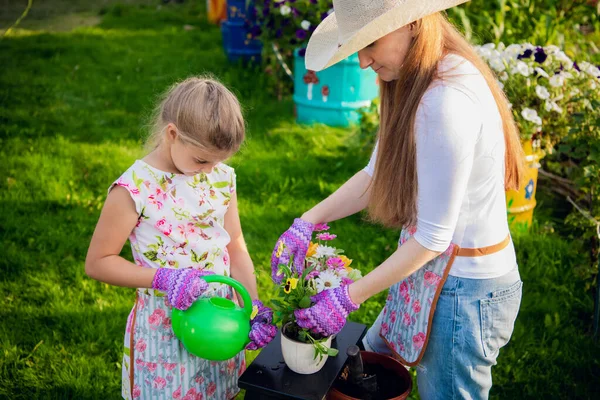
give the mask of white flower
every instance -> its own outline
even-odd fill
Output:
[[[528,108],[524,108],[521,113],[522,117],[526,120],[535,123],[536,125],[540,125],[542,124],[542,120],[541,119],[538,115],[536,110]]]
[[[504,85],[499,79],[497,82],[500,88],[503,89],[504,89]]]
[[[544,51],[549,54],[555,54],[560,51],[560,48],[557,46],[553,45],[549,45],[545,47],[544,46]]]
[[[541,99],[545,100],[549,98],[550,96],[550,94],[547,88],[543,86],[537,85],[535,89],[537,96]]]
[[[496,47],[497,46],[493,43],[486,43],[488,44],[484,44],[482,47],[489,50],[494,50]]]
[[[493,56],[495,57],[490,58],[489,63],[492,69],[493,69],[498,72],[506,71],[505,70],[506,68],[503,59],[500,57]]]
[[[316,258],[327,257],[332,257],[336,255],[336,249],[332,247],[323,245],[319,245],[317,248],[315,255]]]
[[[600,69],[593,65],[593,64],[584,61],[579,64],[578,64],[581,70],[594,78],[599,77],[600,75]]]
[[[541,68],[537,67],[534,68],[534,69],[538,74],[539,75],[546,78],[549,78],[549,76],[547,72]]]
[[[558,113],[562,113],[563,111],[563,109],[559,106],[558,105],[556,102],[552,102],[552,110]]]
[[[302,29],[307,30],[310,28],[311,24],[309,21],[305,20],[304,19],[301,23],[301,25]]]
[[[562,74],[557,74],[553,76],[549,79],[549,81],[550,85],[554,87],[562,87],[564,84],[565,79],[564,78]]]
[[[504,71],[499,75],[499,79],[503,81],[504,81],[508,80],[509,76],[507,72],[505,71]]]
[[[555,59],[558,61],[566,63],[566,68],[571,68],[573,64],[573,61],[562,51],[558,50],[553,54]]]
[[[526,77],[530,75],[530,72],[529,67],[525,62],[521,61],[517,61],[511,72],[512,74],[518,73]]]
[[[518,55],[522,53],[522,46],[518,44],[512,44],[507,47],[506,48],[503,53],[503,57],[508,61],[509,60],[517,60]]]
[[[327,270],[320,273],[319,275],[315,280],[317,287],[317,293],[321,292],[327,289],[333,289],[339,287],[341,283],[341,279],[331,270]]]
[[[591,80],[590,83],[590,88],[593,90],[595,90],[598,86],[596,82],[597,81]]]
[[[553,108],[552,103],[550,101],[546,101],[544,105],[545,106],[545,110],[548,112],[552,110]]]
[[[569,96],[576,96],[580,94],[581,93],[579,89],[575,87],[576,88],[574,88],[570,91]]]
[[[290,14],[291,12],[291,7],[290,7],[287,5],[282,5],[280,8],[280,12],[282,16],[286,16]]]

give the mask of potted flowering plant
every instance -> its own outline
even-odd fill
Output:
[[[281,283],[277,289],[276,298],[271,301],[274,314],[274,321],[282,328],[282,351],[284,359],[289,368],[298,373],[307,374],[318,372],[322,367],[329,356],[334,356],[338,355],[338,350],[331,347],[332,336],[325,337],[300,327],[297,323],[294,311],[311,307],[314,303],[314,296],[325,290],[349,284],[361,278],[361,272],[350,267],[352,260],[343,255],[343,250],[329,245],[331,241],[337,236],[328,232],[329,228],[326,224],[320,224],[316,226],[315,242],[311,242],[304,263],[304,269],[301,273],[297,272],[293,265],[293,258],[286,264],[280,264],[276,275],[283,277]],[[282,242],[277,252],[282,253],[285,248]]]
[[[599,98],[600,82],[600,69],[587,62],[576,63],[556,46],[537,46],[527,43],[506,45],[489,43],[475,48],[478,53],[496,73],[511,105],[514,117],[519,129],[526,157],[526,176],[521,190],[507,192],[510,226],[530,226],[535,205],[535,192],[537,181],[539,161],[543,155],[555,152],[558,145],[568,136],[573,125],[573,116],[593,110],[591,100]]]
[[[267,72],[276,74],[276,81],[280,85],[284,82],[291,82],[287,77],[292,78],[296,117],[299,123],[311,123],[315,122],[336,126],[345,126],[359,121],[358,109],[370,105],[372,100],[378,96],[378,88],[374,71],[361,69],[356,54],[323,71],[316,72],[305,69],[305,52],[310,36],[321,21],[332,12],[333,0],[283,0],[267,1],[260,0],[255,2],[256,10],[256,24],[251,31],[253,37],[258,38],[269,48],[274,50],[274,57],[264,57],[270,60]],[[286,90],[280,90],[279,96]]]

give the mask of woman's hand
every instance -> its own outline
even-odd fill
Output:
[[[348,285],[344,285],[340,287],[323,291],[312,298],[315,303],[312,307],[305,309],[301,309],[294,312],[299,326],[327,337],[338,333],[346,323],[346,319],[349,313],[358,309],[359,305],[355,304],[349,296]]]
[[[250,342],[246,347],[247,350],[256,350],[264,347],[272,340],[273,340],[277,333],[277,328],[272,323],[273,313],[271,309],[263,305],[263,303],[259,300],[255,300],[252,302],[253,306],[253,315],[251,321],[251,330],[249,334]]]
[[[292,226],[285,232],[281,236],[277,242],[272,254],[271,264],[272,268],[272,280],[278,284],[282,281],[282,275],[278,276],[277,273],[280,263],[287,265],[293,254],[293,263],[295,268],[299,275],[302,273],[305,259],[315,225],[300,218],[296,218]]]
[[[161,268],[157,271],[152,283],[152,288],[166,292],[169,303],[174,307],[181,310],[185,310],[191,306],[193,302],[207,290],[209,285],[202,277],[208,275],[212,275],[215,273],[189,268],[179,269]]]

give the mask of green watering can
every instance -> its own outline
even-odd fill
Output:
[[[248,336],[250,331],[250,321],[252,310],[252,301],[249,294],[240,282],[228,277],[219,275],[207,275],[202,278],[209,283],[216,282],[229,285],[241,295],[244,303],[244,308],[237,306],[233,301],[219,297],[202,297],[198,299],[185,311],[173,309],[172,316],[172,327],[176,337],[181,341],[188,352],[201,358],[209,360],[220,361],[230,359],[243,350],[250,341]]]

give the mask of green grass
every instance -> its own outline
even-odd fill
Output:
[[[141,153],[144,123],[157,95],[175,80],[194,74],[213,73],[236,92],[245,108],[249,137],[244,149],[230,161],[237,170],[241,217],[246,239],[256,267],[262,298],[269,299],[272,287],[268,271],[271,249],[280,233],[288,227],[294,217],[328,195],[368,161],[350,145],[354,131],[318,126],[295,125],[291,98],[278,102],[265,89],[267,79],[260,69],[228,64],[223,52],[218,27],[205,23],[203,1],[156,7],[157,2],[119,5],[106,1],[93,10],[76,1],[74,11],[96,17],[99,24],[56,32],[52,24],[45,25],[42,11],[13,34],[0,41],[0,222],[0,352],[0,398],[14,399],[49,398],[103,399],[120,397],[120,356],[125,320],[133,302],[134,290],[108,286],[85,277],[83,260],[108,187]],[[598,394],[600,349],[589,336],[593,303],[576,268],[587,263],[586,253],[555,234],[534,233],[516,238],[521,272],[525,283],[523,302],[512,342],[502,350],[494,374],[493,398],[523,398],[546,397],[595,398]],[[372,226],[357,216],[332,224],[338,243],[365,273],[385,259],[394,249],[398,233]],[[367,302],[352,318],[367,325],[373,322],[386,298],[382,294]],[[46,5],[49,21],[71,13],[63,1],[53,1],[63,8]],[[128,246],[122,253],[129,258]]]

